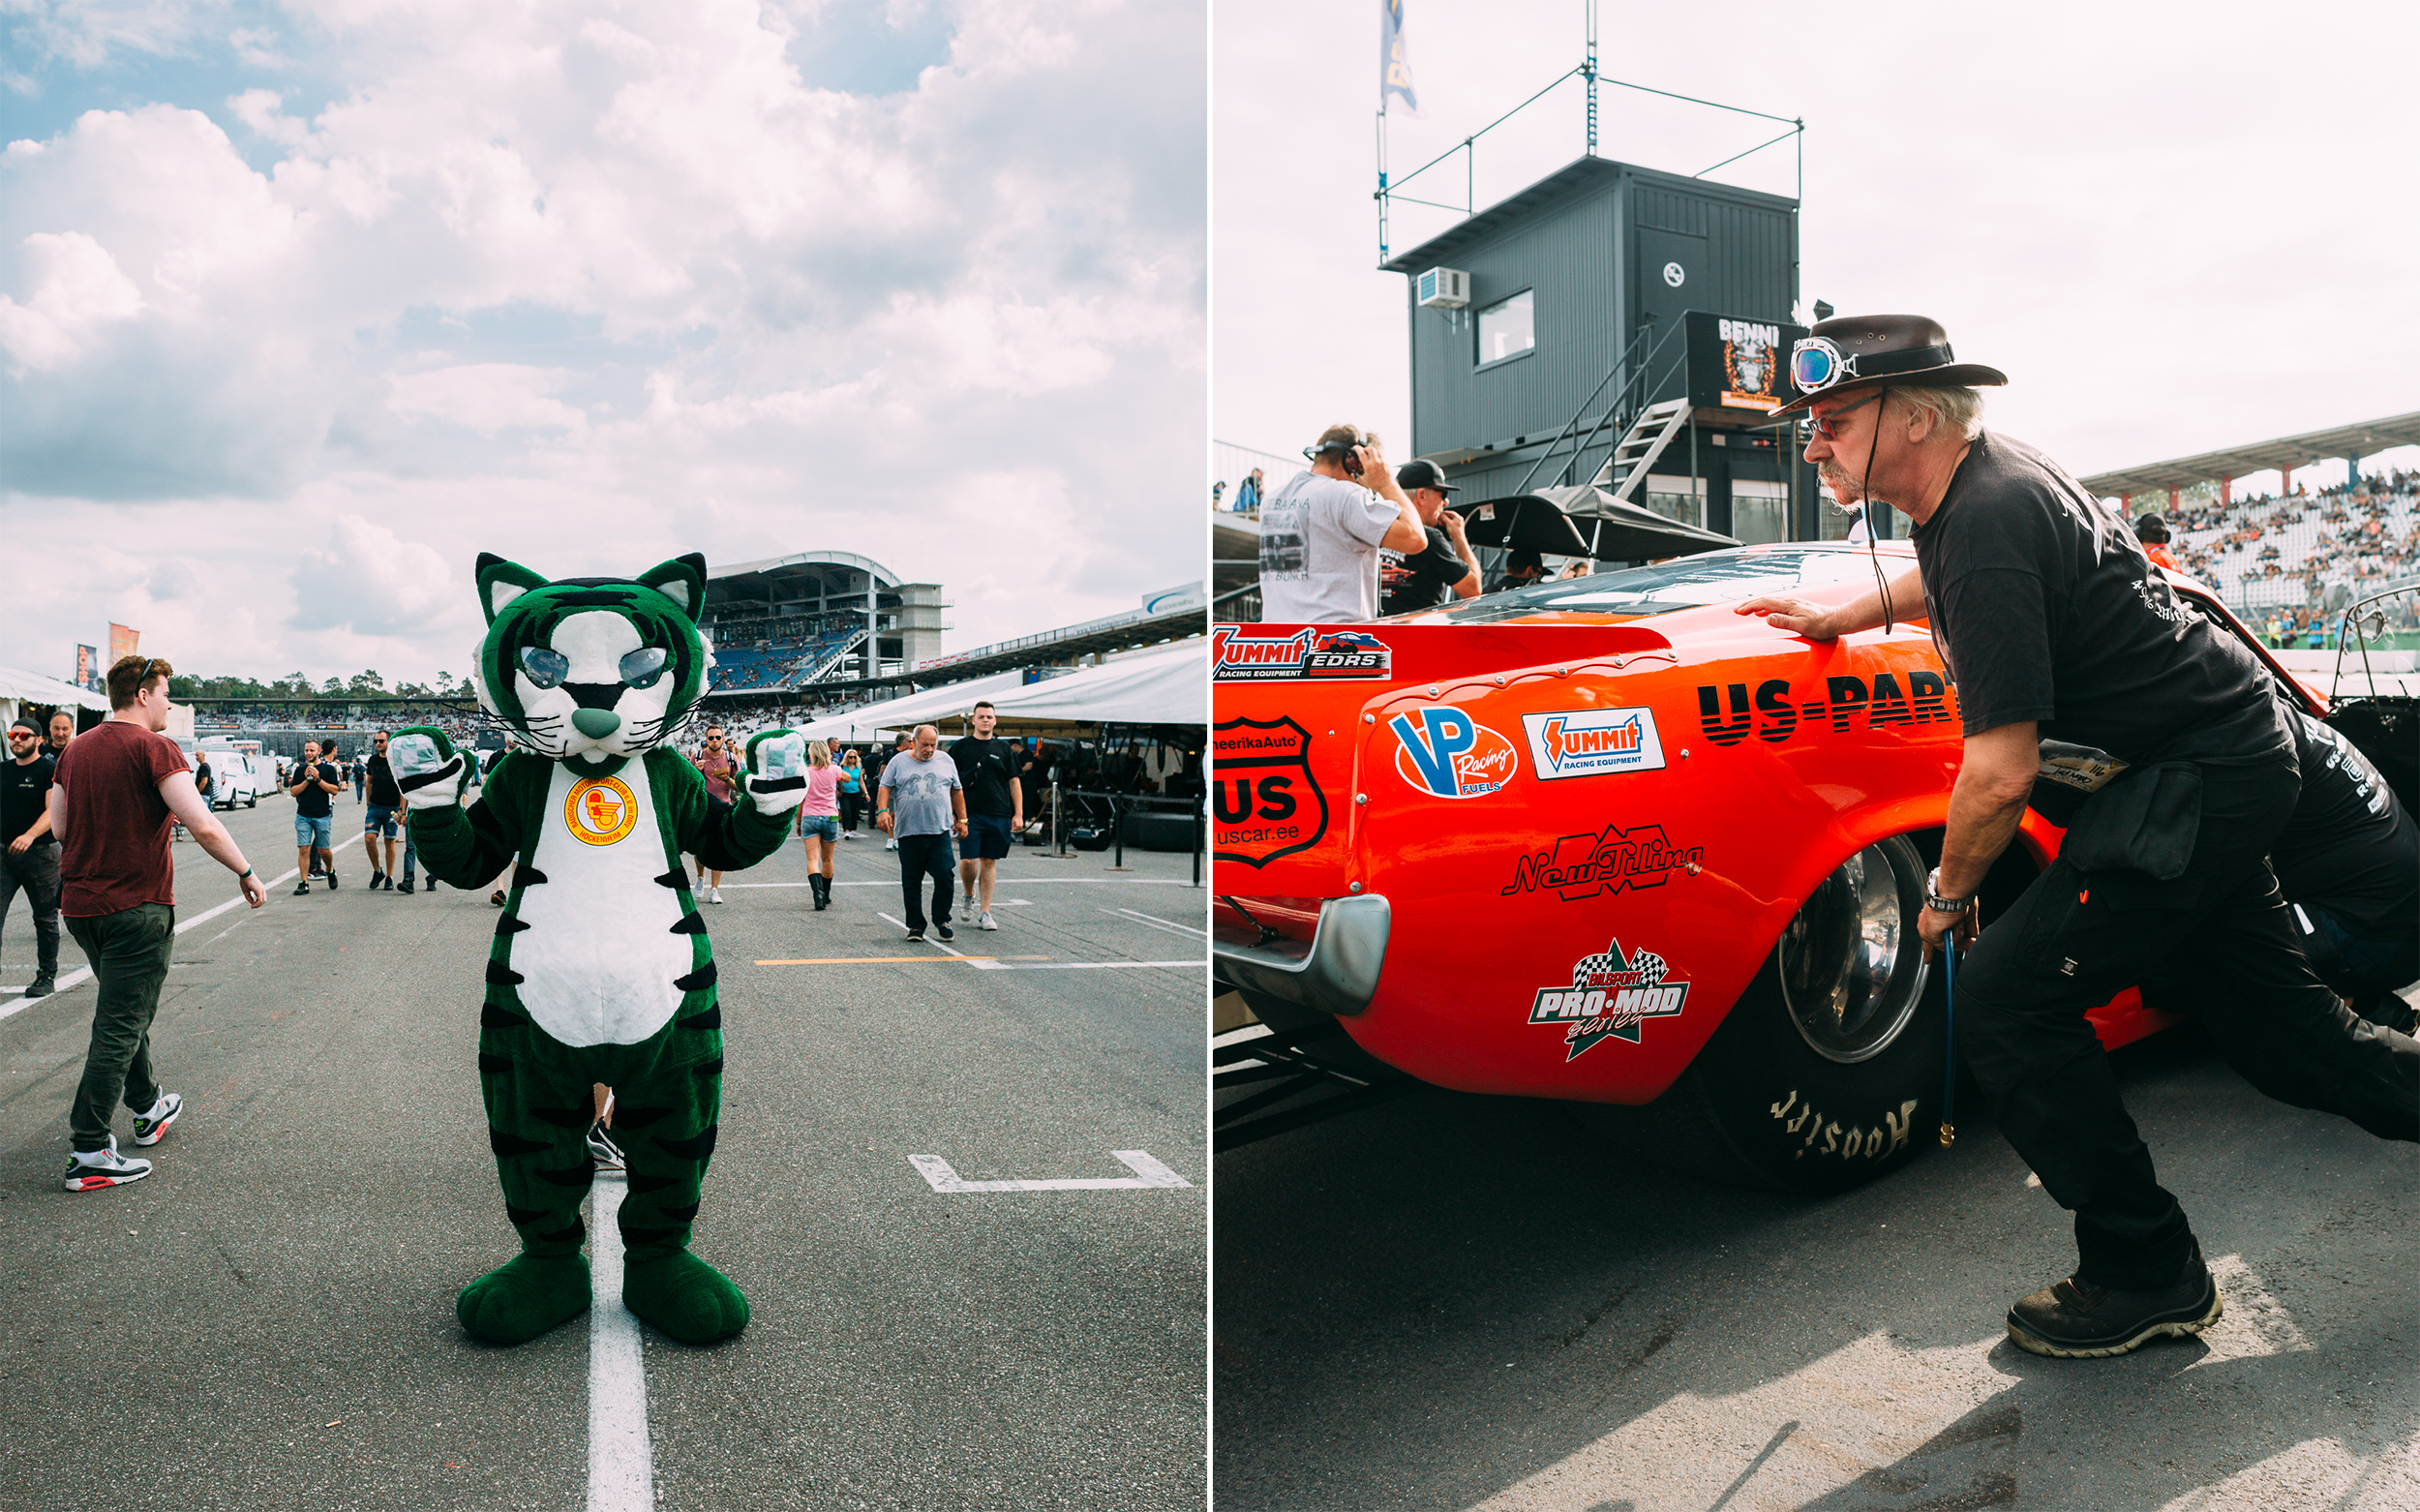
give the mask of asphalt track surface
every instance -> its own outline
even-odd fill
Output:
[[[1428,1091],[1220,1155],[1214,1280],[1214,1506],[1236,1509],[1483,1509],[1487,1512],[1931,1512],[1985,1507],[2084,1512],[2217,1509],[2410,1511],[2420,1492],[2420,1149],[2263,1099],[2187,1030],[2119,1054],[2127,1102],[2221,1279],[2226,1315],[2196,1341],[2163,1341],[2116,1360],[2043,1360],[2005,1341],[2008,1303],[2071,1269],[2069,1223],[1988,1122],[1970,1111],[1956,1146],[1847,1196],[1810,1203],[1702,1185],[1662,1164],[1652,1122],[1629,1109],[1590,1121],[1553,1104]]]
[[[728,1059],[719,1138],[693,1248],[740,1282],[755,1313],[737,1341],[695,1350],[640,1328],[653,1505],[666,1508],[1200,1507],[1204,1483],[1204,971],[1199,965],[1009,970],[948,961],[938,947],[901,942],[896,863],[873,834],[842,846],[833,909],[813,914],[797,845],[726,883],[724,907],[704,907],[719,968]],[[145,1181],[93,1194],[65,1194],[66,1116],[90,1031],[90,983],[18,1009],[0,991],[0,1506],[573,1509],[601,1504],[590,1494],[590,1318],[513,1349],[469,1340],[452,1315],[458,1287],[515,1253],[489,1154],[473,1062],[481,975],[497,916],[483,892],[370,893],[357,837],[338,851],[342,889],[225,912],[179,936],[153,1040],[164,1084],[188,1100]],[[1022,849],[1003,864],[999,932],[958,927],[962,953],[1048,956],[1015,965],[1201,960],[1203,902],[1185,857],[1132,853],[1123,876],[1099,853],[1059,860]],[[1111,1151],[1145,1151],[1188,1186],[942,1194],[907,1158],[935,1154],[966,1180],[1135,1177]],[[264,877],[293,866],[288,807],[225,816]],[[225,870],[183,842],[180,922],[233,895]],[[22,903],[7,922],[0,983],[23,983],[34,949]],[[857,964],[757,966],[754,961],[902,957]]]

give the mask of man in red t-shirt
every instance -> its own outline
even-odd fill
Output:
[[[736,801],[735,777],[737,766],[720,726],[710,726],[705,736],[703,747],[691,758],[703,776],[711,798],[728,804]],[[696,862],[697,880],[704,892],[703,902],[722,904],[719,892],[720,870],[713,871],[709,885],[709,870],[701,859]]]
[[[93,1191],[136,1180],[150,1173],[150,1161],[119,1156],[109,1125],[120,1097],[135,1113],[134,1144],[157,1144],[181,1111],[181,1098],[157,1086],[147,1038],[168,965],[174,931],[174,899],[169,827],[173,815],[214,860],[237,874],[240,892],[253,908],[263,906],[266,891],[199,793],[181,750],[164,735],[169,709],[166,661],[129,655],[113,664],[106,679],[113,711],[107,720],[79,736],[59,763],[46,801],[51,831],[60,839],[61,915],[92,965],[98,999],[86,1066],[71,1112],[72,1158],[63,1183],[70,1192]]]

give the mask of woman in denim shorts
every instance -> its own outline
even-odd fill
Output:
[[[814,896],[814,908],[820,912],[830,906],[832,882],[840,828],[837,816],[840,771],[832,761],[829,742],[818,741],[808,744],[810,766],[806,777],[806,796],[800,809],[799,828],[810,872],[809,881]]]

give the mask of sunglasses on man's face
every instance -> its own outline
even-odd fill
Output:
[[[1827,440],[1838,440],[1841,435],[1834,424],[1841,416],[1858,409],[1882,398],[1885,390],[1876,389],[1865,397],[1834,408],[1827,413],[1810,415],[1816,435]]]

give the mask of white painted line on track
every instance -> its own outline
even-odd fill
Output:
[[[946,1160],[935,1155],[912,1154],[907,1157],[936,1194],[950,1194],[1083,1190],[1128,1190],[1186,1188],[1192,1185],[1144,1150],[1111,1151],[1112,1155],[1137,1174],[1131,1177],[982,1181],[970,1181],[960,1178]]]
[[[1205,957],[1182,960],[1070,962],[1019,963],[1000,962],[995,969],[1004,970],[1157,969],[1206,969],[1208,963]]]
[[[952,946],[928,935],[925,942],[954,957],[966,958],[966,953],[956,950]],[[1004,969],[999,961],[987,959],[969,959],[968,963],[979,970],[995,970]],[[906,926],[903,921],[889,915],[878,912],[877,916],[904,930]]]
[[[1134,910],[1122,908],[1114,909],[1103,908],[1096,911],[1120,917],[1169,932],[1174,932],[1199,939],[1206,939],[1208,931],[1145,914]]]
[[[619,1174],[600,1173],[592,1189],[590,1231],[592,1287],[590,1315],[588,1512],[652,1512],[654,1505],[642,1340],[638,1321],[621,1303],[623,1247],[616,1219],[627,1187]]]
[[[1149,879],[1092,877],[1021,877],[1014,880],[1019,888],[1050,885],[1165,886],[1194,887],[1193,883],[1172,879]],[[771,882],[742,883],[727,882],[722,885],[726,891],[741,889],[796,889],[811,886],[804,882]],[[859,880],[835,880],[834,888],[897,888],[895,879]]]
[[[41,999],[20,998],[0,1003],[0,1020],[5,1020],[35,1003],[47,1001],[91,979],[92,971],[88,965],[58,977],[55,981],[53,992]],[[181,934],[245,902],[245,900],[239,892],[238,895],[176,924],[173,933]],[[264,890],[272,888],[297,875],[298,868],[290,868],[279,876],[263,882]]]

